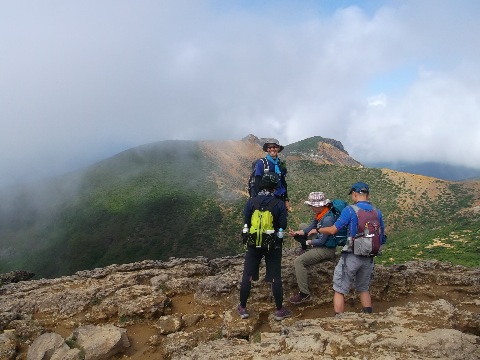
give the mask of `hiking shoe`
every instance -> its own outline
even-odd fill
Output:
[[[299,293],[297,295],[293,296],[289,299],[289,302],[296,305],[301,303],[306,302],[311,300],[311,296],[309,294],[305,294]]]
[[[248,318],[249,316],[247,309],[243,307],[239,304],[237,308],[238,313],[241,318],[244,319]]]
[[[274,317],[275,320],[280,321],[288,317],[292,316],[292,312],[289,310],[283,307],[279,310],[276,310]]]

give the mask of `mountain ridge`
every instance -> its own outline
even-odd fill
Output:
[[[260,138],[250,135],[241,140],[207,141],[172,140],[153,143],[130,149],[97,163],[77,173],[72,173],[34,187],[19,186],[17,192],[0,192],[0,273],[19,269],[35,272],[37,276],[52,277],[71,274],[80,270],[148,259],[202,256],[215,257],[237,254],[243,250],[237,235],[242,223],[242,210],[247,198],[246,184],[252,160],[264,155]],[[347,191],[353,182],[364,180],[372,187],[372,202],[384,212],[390,241],[386,251],[389,255],[381,260],[386,263],[394,263],[414,257],[458,261],[462,264],[473,264],[478,238],[478,214],[480,182],[456,183],[393,171],[364,167],[338,146],[323,142],[322,137],[313,137],[295,144],[295,153],[289,151],[289,144],[280,155],[287,161],[289,190],[293,211],[289,217],[289,226],[294,227],[310,219],[311,213],[302,203],[310,191],[323,191],[330,197],[339,197],[349,201]],[[456,259],[449,254],[447,247],[437,247],[421,254],[414,253],[414,246],[420,236],[427,242],[436,237],[445,238],[445,243],[452,243],[458,229],[472,231],[471,237],[459,251]]]
[[[457,181],[480,180],[480,169],[477,169],[464,166],[454,165],[430,161],[432,162],[422,162],[418,163],[414,162],[372,162],[366,163],[366,166],[383,168],[387,168],[392,170],[409,173],[433,177],[444,180],[453,181]]]

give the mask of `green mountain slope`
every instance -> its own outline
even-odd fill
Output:
[[[49,277],[72,273],[77,270],[151,258],[165,259],[171,256],[191,257],[202,255],[219,256],[236,250],[233,242],[216,241],[225,232],[223,224],[228,224],[236,211],[225,212],[225,204],[215,196],[216,189],[210,178],[210,173],[214,167],[199,151],[198,144],[194,142],[162,142],[127,151],[87,169],[82,175],[75,189],[71,189],[58,198],[55,189],[44,189],[57,204],[48,215],[36,216],[42,213],[40,208],[25,204],[11,214],[13,219],[24,208],[30,209],[10,232],[3,225],[1,230],[2,248],[11,256],[4,256],[0,266],[0,272],[15,268],[27,268],[38,274]],[[9,242],[8,237],[15,234],[15,243]],[[238,204],[231,204],[235,211]]]
[[[206,256],[210,258],[237,254],[243,249],[238,240],[243,217],[241,213],[246,200],[245,184],[252,158],[262,154],[261,149],[241,141],[231,142],[164,141],[128,150],[79,172],[56,178],[46,183],[4,190],[0,195],[0,272],[23,269],[35,272],[38,277],[54,277],[73,273],[80,270],[147,259],[165,260],[172,256],[179,257]],[[478,265],[480,240],[478,215],[470,210],[478,199],[478,182],[451,183],[430,178],[414,182],[411,175],[370,168],[321,164],[316,160],[305,160],[289,154],[287,145],[285,152],[289,169],[289,191],[294,209],[289,218],[289,225],[293,227],[310,220],[311,215],[303,202],[310,191],[324,191],[330,197],[340,197],[349,201],[348,190],[352,183],[363,179],[372,187],[372,202],[383,210],[388,226],[389,242],[378,262],[394,263],[417,258],[435,258],[473,266]],[[302,144],[301,151],[311,152],[317,150],[322,138],[316,137]],[[292,240],[287,240],[286,246],[292,246]],[[438,242],[455,246],[439,246]]]

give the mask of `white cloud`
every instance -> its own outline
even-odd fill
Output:
[[[41,2],[5,2],[0,15],[0,120],[2,128],[0,135],[0,184],[33,173],[70,170],[104,158],[129,147],[166,139],[239,139],[250,133],[278,138],[286,144],[315,135],[340,139],[350,154],[360,161],[401,160],[436,160],[480,168],[479,136],[480,48],[478,37],[480,26],[476,18],[480,5],[475,0],[461,3],[432,1],[374,2],[379,7],[363,10],[362,3],[323,13],[316,3],[280,2],[247,7],[244,2],[190,1],[161,2],[149,1],[52,1]],[[417,69],[417,76],[402,82],[398,68]],[[385,88],[369,94],[368,85],[381,75]],[[368,124],[367,141],[358,141],[358,131],[363,131]],[[394,90],[388,84],[395,75],[397,83]]]
[[[384,94],[380,94],[378,95],[372,96],[367,99],[368,103],[369,106],[372,107],[383,108],[387,106],[387,96]]]

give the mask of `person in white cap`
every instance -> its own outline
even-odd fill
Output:
[[[332,247],[327,247],[327,244],[333,243],[328,241],[331,235],[318,234],[317,227],[332,226],[335,220],[334,216],[326,216],[332,206],[332,202],[326,198],[324,192],[311,192],[305,204],[309,206],[315,215],[310,225],[302,230],[294,231],[289,229],[289,234],[302,244],[302,247],[311,246],[312,248],[299,256],[294,261],[295,273],[299,289],[299,293],[289,299],[290,303],[295,304],[299,304],[311,300],[311,297],[308,285],[308,277],[307,266],[319,263],[328,260],[333,259],[335,255],[335,245]],[[313,239],[308,241],[308,237],[313,234],[317,236]],[[337,244],[334,239],[333,244]]]

